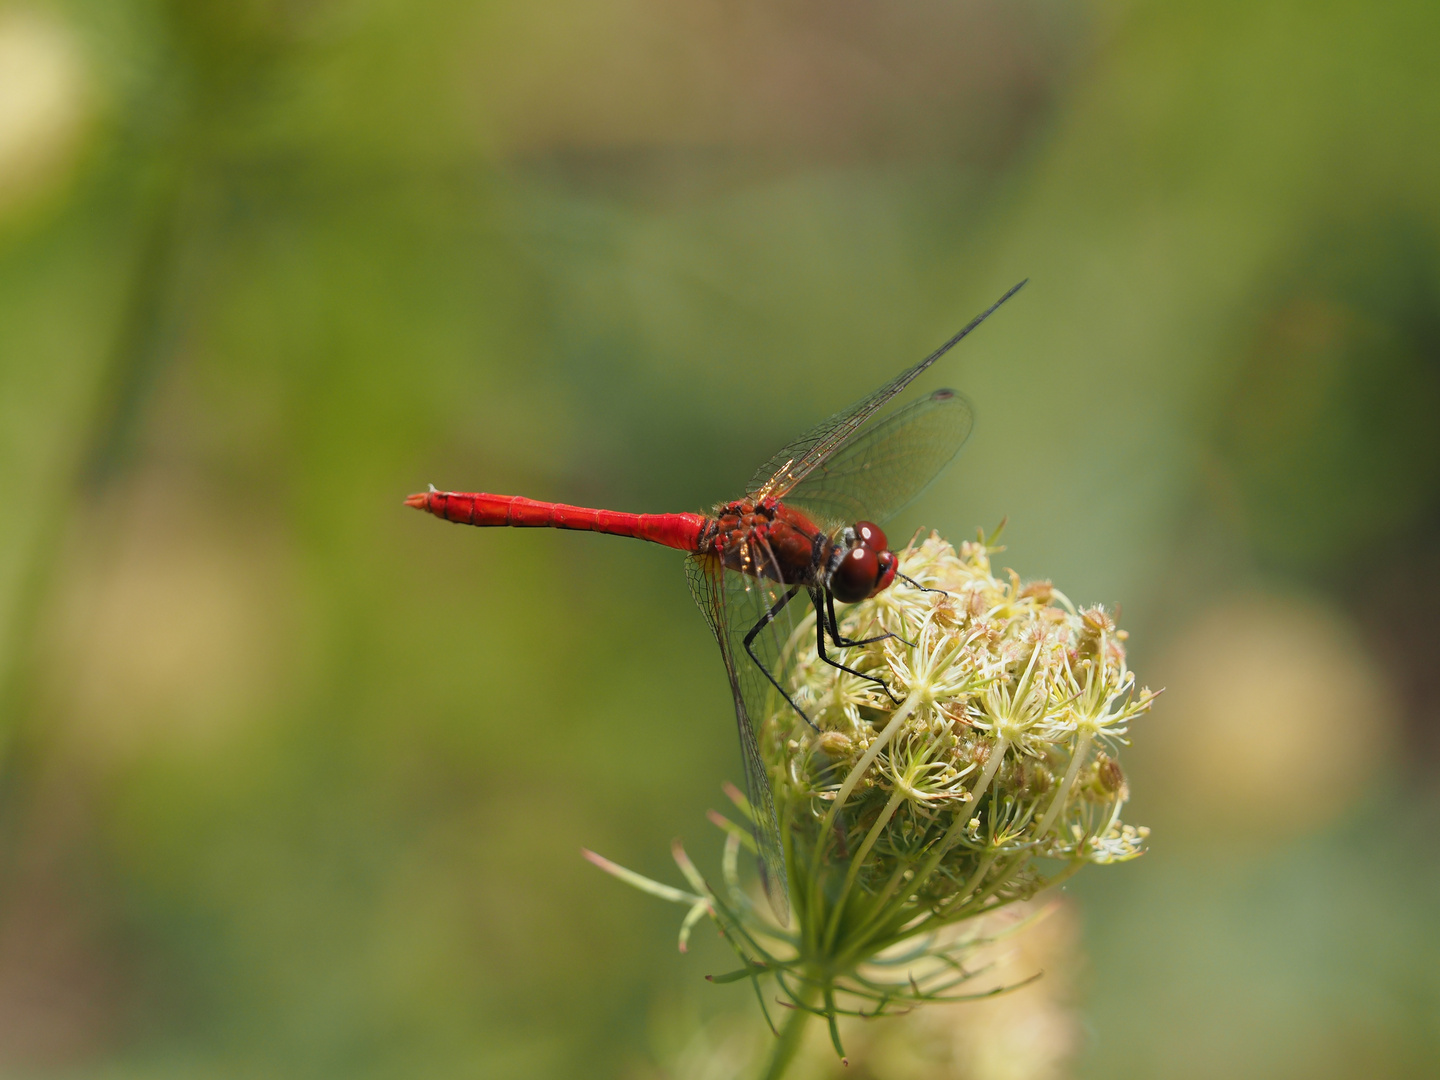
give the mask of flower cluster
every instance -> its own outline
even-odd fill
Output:
[[[812,649],[797,652],[795,697],[816,723],[809,727],[792,710],[776,709],[765,725],[763,741],[777,799],[798,852],[808,858],[839,858],[849,863],[853,888],[875,896],[901,888],[919,911],[947,919],[1035,892],[1035,858],[1104,863],[1140,855],[1145,830],[1122,825],[1118,816],[1129,792],[1116,755],[1132,720],[1150,709],[1155,693],[1137,687],[1125,660],[1125,634],[1103,608],[1077,609],[1047,581],[1022,586],[1013,572],[996,579],[984,542],[964,543],[959,552],[935,534],[901,554],[901,572],[919,587],[899,585],[849,610],[839,626],[846,639],[889,637],[835,656],[856,675],[823,663]],[[796,631],[795,641],[814,641],[813,613]],[[882,677],[888,693],[865,675]]]
[[[692,906],[686,926],[710,915],[743,959],[735,978],[773,978],[794,1016],[824,1015],[840,1052],[835,1017],[848,1012],[871,1016],[924,1001],[986,995],[953,991],[976,976],[964,960],[980,944],[977,917],[1030,897],[1088,864],[1124,861],[1141,854],[1148,830],[1120,822],[1129,789],[1116,755],[1133,720],[1150,709],[1156,694],[1138,687],[1125,659],[1125,634],[1102,607],[1078,609],[1047,581],[1023,584],[1012,571],[998,578],[992,570],[993,539],[953,546],[934,534],[901,552],[897,585],[845,611],[838,626],[844,640],[873,641],[831,652],[847,672],[816,655],[813,613],[795,627],[784,658],[792,695],[813,724],[778,697],[759,736],[774,792],[790,881],[793,926],[777,927],[737,884],[736,853],[750,838],[730,821],[723,894],[712,889],[677,848],[677,856],[694,892],[646,883],[647,890]],[[787,1041],[782,1038],[774,1064],[782,1067]]]

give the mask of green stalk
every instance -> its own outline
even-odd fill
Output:
[[[906,894],[896,898],[895,894],[902,882],[905,871],[911,868],[911,864],[905,863],[898,867],[884,888],[875,898],[868,912],[848,936],[850,947],[844,955],[836,958],[838,964],[847,963],[851,955],[868,946],[876,933],[887,932],[890,923],[905,924],[915,917],[916,911],[909,908],[908,889]]]
[[[875,760],[888,744],[900,727],[920,703],[920,695],[912,693],[894,713],[880,735],[869,747],[847,776],[837,793],[823,820],[820,833],[822,838],[829,836],[837,816],[848,798]]]
[[[824,944],[827,950],[833,946],[843,911],[846,905],[852,888],[866,857],[904,797],[904,790],[898,786],[850,862],[842,888],[832,909],[824,935]]]
[[[955,819],[914,879],[913,888],[918,893],[924,886],[944,856],[955,843],[968,820],[963,814],[956,814]],[[1008,740],[1003,734],[997,740],[985,769],[972,792],[971,805],[976,816],[979,812],[980,804],[1000,766],[1004,756],[1009,747]]]
[[[1067,801],[1071,790],[1089,749],[1092,735],[1088,728],[1082,728],[1077,735],[1076,742],[1068,768],[1060,786],[1055,795],[1047,812],[1035,831],[1036,839],[1043,839]]]
[[[885,747],[920,703],[920,695],[912,693],[895,712],[879,736],[852,768],[838,791],[821,824],[813,856],[810,885],[811,894],[810,911],[818,913],[824,910],[823,883],[823,869],[826,851],[831,839],[837,816],[852,792]],[[821,943],[807,933],[813,947]],[[814,926],[813,930],[823,934],[824,927]]]
[[[966,819],[958,814],[956,820],[943,836],[934,853],[928,858],[907,889],[907,894],[912,890],[918,893],[954,842]],[[971,804],[976,806],[988,789],[1008,748],[1008,740],[1002,735],[993,749],[985,770],[977,782]],[[873,941],[871,927],[874,921],[873,917],[865,922],[864,933],[857,933],[846,955]],[[992,854],[983,859],[978,872],[964,888],[967,894],[974,889],[990,866],[994,858]],[[899,905],[903,923],[914,915],[903,911],[904,901]],[[894,931],[882,921],[880,932],[888,934]]]
[[[762,1080],[780,1080],[796,1057],[802,1044],[807,1021],[811,1015],[811,1007],[820,993],[819,987],[807,985],[801,993],[799,1007],[794,1007],[784,1023],[762,1076]]]
[[[849,964],[860,955],[878,953],[921,931],[921,926],[909,926],[916,915],[916,911],[905,911],[903,903],[887,913],[889,918],[866,924],[862,931],[854,934],[850,949],[839,961]],[[980,865],[958,894],[962,902],[973,898],[975,891],[983,882],[995,860],[995,854],[991,852],[982,858]],[[945,918],[931,915],[923,925],[946,922]]]

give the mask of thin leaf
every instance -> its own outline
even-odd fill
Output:
[[[710,891],[703,877],[685,852],[681,843],[678,839],[672,842],[672,857],[692,888],[708,898]]]
[[[763,963],[749,963],[746,967],[720,975],[707,975],[706,980],[716,984],[723,984],[738,981],[742,979],[751,978],[770,973],[770,969]]]
[[[723,785],[724,792],[747,819],[753,823],[755,819],[754,813],[748,798],[733,783],[726,781]]]
[[[582,849],[582,856],[605,872],[641,891],[671,902],[689,905],[707,902],[705,897],[695,895],[655,881],[617,864],[587,849]]]
[[[679,934],[678,950],[682,953],[688,952],[688,943],[692,929],[702,918],[713,913],[708,901],[701,900],[694,905],[683,920]]]
[[[750,831],[725,817],[717,811],[711,810],[706,813],[712,824],[723,830],[729,835],[738,838],[741,844],[752,854],[758,854],[758,848]]]

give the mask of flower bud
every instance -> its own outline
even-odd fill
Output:
[[[1092,767],[1093,773],[1091,786],[1097,796],[1106,799],[1112,798],[1117,794],[1128,794],[1125,776],[1118,761],[1104,752],[1100,750]]]
[[[1052,600],[1054,593],[1053,584],[1047,580],[1039,580],[1028,584],[1021,589],[1018,595],[1020,599],[1032,599],[1043,605],[1048,605]]]

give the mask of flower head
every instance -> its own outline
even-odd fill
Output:
[[[1116,757],[1133,721],[1152,708],[1154,693],[1138,689],[1125,661],[1125,635],[1102,607],[1078,609],[1048,581],[1025,584],[1011,571],[997,578],[984,540],[955,547],[933,534],[901,552],[898,584],[844,611],[838,637],[863,644],[833,648],[830,664],[817,654],[813,613],[795,629],[784,675],[805,719],[778,692],[760,733],[780,818],[795,917],[793,931],[775,926],[739,887],[736,854],[750,837],[729,822],[724,895],[712,890],[687,861],[681,863],[695,891],[666,897],[692,905],[685,927],[710,914],[742,958],[738,978],[774,979],[786,1004],[828,1018],[839,1051],[835,1017],[846,1012],[875,1015],[926,1001],[967,997],[968,921],[1030,897],[1086,865],[1125,861],[1141,854],[1148,831],[1119,820],[1130,790]]]

